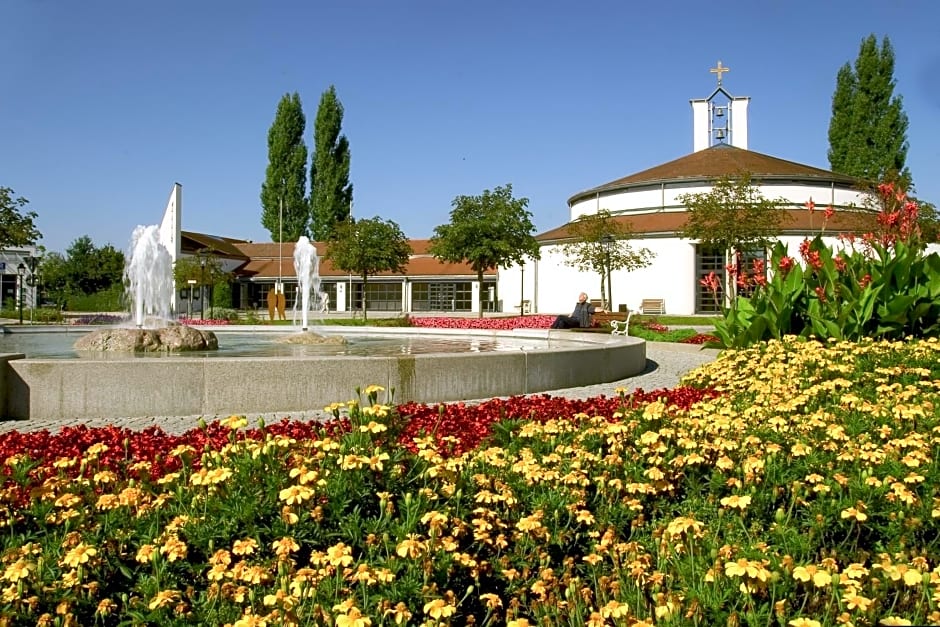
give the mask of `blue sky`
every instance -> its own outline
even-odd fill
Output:
[[[453,197],[512,183],[516,197],[527,197],[539,232],[567,222],[567,199],[577,192],[687,154],[693,149],[690,99],[707,97],[716,84],[711,69],[719,59],[730,69],[723,84],[735,96],[750,96],[750,149],[811,165],[827,168],[827,130],[837,69],[856,57],[861,39],[871,33],[889,36],[895,49],[897,87],[910,121],[908,162],[920,198],[940,202],[940,40],[936,36],[940,4],[934,0],[752,0],[696,1],[346,0],[333,2],[218,0],[3,0],[0,15],[0,184],[31,200],[46,249],[60,252],[81,235],[125,249],[134,226],[158,222],[174,182],[183,184],[183,229],[261,241],[272,240],[260,223],[259,194],[267,163],[266,136],[281,96],[298,91],[308,119],[308,149],[320,95],[332,84],[345,108],[344,129],[351,146],[355,216],[394,219],[411,238],[429,237],[436,225],[447,223]]]

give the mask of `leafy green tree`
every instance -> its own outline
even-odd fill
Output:
[[[699,241],[701,245],[725,252],[726,256],[733,252],[744,253],[766,250],[778,235],[787,216],[780,208],[787,202],[783,199],[773,200],[765,199],[757,186],[753,184],[749,172],[736,177],[724,177],[715,181],[709,192],[682,195],[678,198],[687,208],[687,221],[680,233],[681,237]],[[734,285],[732,281],[731,291],[726,293],[734,293]]]
[[[436,226],[428,248],[432,255],[442,261],[453,263],[467,262],[476,273],[478,282],[482,287],[484,271],[502,266],[521,265],[525,257],[540,259],[540,248],[533,234],[532,214],[527,210],[528,198],[513,198],[511,183],[506,186],[484,191],[480,196],[457,196],[452,203],[451,220],[449,224]],[[479,317],[483,316],[483,290],[480,289]]]
[[[36,227],[34,222],[37,217],[35,212],[24,210],[29,201],[21,197],[14,197],[14,190],[6,187],[0,187],[0,250],[11,247],[27,246],[34,245],[42,236]]]
[[[353,187],[349,180],[350,166],[350,151],[347,138],[341,132],[344,109],[336,95],[335,87],[331,85],[329,89],[322,94],[315,123],[314,136],[314,150],[311,169],[311,190],[310,199],[311,231],[314,241],[325,241],[331,239],[336,225],[346,220],[351,214]]]
[[[307,149],[303,139],[306,123],[299,94],[284,94],[279,103],[274,121],[268,132],[268,163],[265,180],[261,187],[262,225],[271,233],[273,241],[296,241],[300,236],[308,233],[309,214],[305,198]]]
[[[118,296],[123,292],[123,273],[125,265],[125,254],[110,244],[99,247],[95,245],[89,236],[85,235],[74,240],[66,250],[65,255],[57,253],[47,253],[43,258],[40,266],[42,276],[43,290],[49,297],[60,305],[77,296],[89,296],[112,290],[116,295],[110,300],[118,300]]]
[[[565,264],[584,272],[597,272],[601,280],[601,298],[605,302],[612,305],[612,294],[608,294],[605,283],[610,284],[609,276],[615,270],[631,271],[650,265],[654,254],[647,248],[633,249],[630,242],[634,235],[629,224],[615,220],[607,209],[603,209],[594,214],[583,215],[569,225],[568,229],[571,240],[562,245],[561,249],[566,258]]]
[[[908,119],[903,109],[901,97],[894,94],[894,52],[889,39],[885,36],[880,47],[874,34],[863,39],[853,68],[848,62],[838,70],[835,90],[832,100],[832,113],[829,129],[829,162],[832,170],[871,182],[892,181],[900,183],[903,189],[909,189],[912,181],[906,162],[908,147],[907,135]]]
[[[390,220],[386,221],[377,216],[370,219],[355,220],[351,218],[337,225],[324,257],[332,262],[335,267],[345,272],[353,273],[363,279],[362,302],[363,317],[367,320],[367,306],[366,299],[368,276],[381,272],[404,273],[412,251],[409,242],[396,222]]]
[[[227,285],[231,278],[231,274],[225,271],[220,260],[216,257],[209,254],[198,254],[182,257],[175,262],[173,270],[174,280],[177,288],[198,287],[197,294],[200,294],[214,302],[211,298],[212,293],[217,285]],[[191,285],[191,280],[196,282]]]

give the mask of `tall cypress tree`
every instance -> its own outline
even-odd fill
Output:
[[[331,85],[329,89],[322,94],[315,123],[314,136],[314,150],[311,169],[311,187],[310,202],[311,232],[314,239],[318,241],[332,239],[337,224],[346,220],[351,214],[353,187],[349,181],[350,161],[350,152],[347,138],[341,134],[343,107],[336,95],[335,87]]]
[[[829,128],[829,162],[832,170],[873,182],[888,180],[899,181],[905,188],[911,185],[911,176],[906,164],[908,145],[907,137],[908,119],[903,110],[901,97],[894,95],[894,52],[888,37],[884,38],[880,47],[874,34],[863,39],[854,67],[847,63],[838,71],[836,88],[832,101],[832,115]]]
[[[266,177],[261,189],[262,225],[271,233],[273,241],[293,241],[308,233],[309,214],[305,198],[307,149],[303,139],[306,122],[299,95],[295,93],[283,95],[279,103],[274,121],[268,132],[268,151],[269,161],[266,171]]]

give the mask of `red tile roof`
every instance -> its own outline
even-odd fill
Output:
[[[759,180],[788,179],[809,180],[828,183],[832,182],[846,186],[855,186],[859,182],[852,177],[724,144],[720,144],[703,150],[697,151],[677,159],[578,193],[571,197],[568,202],[569,206],[576,202],[600,193],[645,185],[684,181],[709,181],[719,178],[749,173]]]
[[[270,279],[280,277],[295,277],[293,263],[295,242],[272,242],[258,243],[242,242],[235,244],[240,252],[251,259],[237,274],[257,279]],[[426,277],[475,278],[476,274],[467,263],[454,264],[441,262],[427,253],[428,240],[424,240],[408,240],[413,252],[406,267],[406,274],[410,279]],[[330,261],[321,259],[319,266],[319,276],[324,277],[347,277],[348,273],[336,269]],[[328,245],[324,242],[313,242],[318,256],[323,257]],[[383,277],[404,276],[403,275],[384,272],[373,276]],[[491,278],[496,276],[496,270],[487,270],[483,276]],[[284,255],[279,269],[278,258],[279,250]]]
[[[687,219],[687,212],[682,211],[660,212],[612,217],[616,222],[628,225],[634,234],[641,236],[673,236],[684,227]],[[838,210],[825,224],[827,234],[850,233],[859,234],[874,230],[876,224],[876,214],[869,211]],[[819,232],[824,222],[823,210],[817,209],[812,215],[807,209],[788,209],[781,228],[781,235],[815,234]],[[539,234],[536,239],[544,244],[563,241],[570,238],[569,223]]]

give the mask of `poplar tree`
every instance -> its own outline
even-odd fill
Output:
[[[306,123],[299,94],[295,93],[283,95],[279,103],[274,121],[268,132],[268,163],[265,180],[261,187],[262,224],[271,234],[273,241],[295,241],[302,235],[308,235],[309,214],[305,198],[307,149],[303,139]]]
[[[888,37],[883,38],[880,48],[874,33],[863,40],[854,67],[847,63],[838,71],[835,90],[832,100],[832,115],[829,128],[829,147],[828,155],[831,169],[835,172],[849,175],[870,182],[896,181],[906,189],[911,186],[911,176],[906,164],[908,145],[907,137],[908,119],[903,110],[901,97],[894,94],[894,52]]]
[[[311,230],[313,239],[320,241],[332,239],[338,224],[347,220],[351,214],[353,187],[349,180],[350,164],[350,153],[348,140],[341,132],[344,109],[336,95],[335,87],[331,85],[329,89],[322,94],[315,123],[314,134],[314,150],[312,159],[310,204]]]

